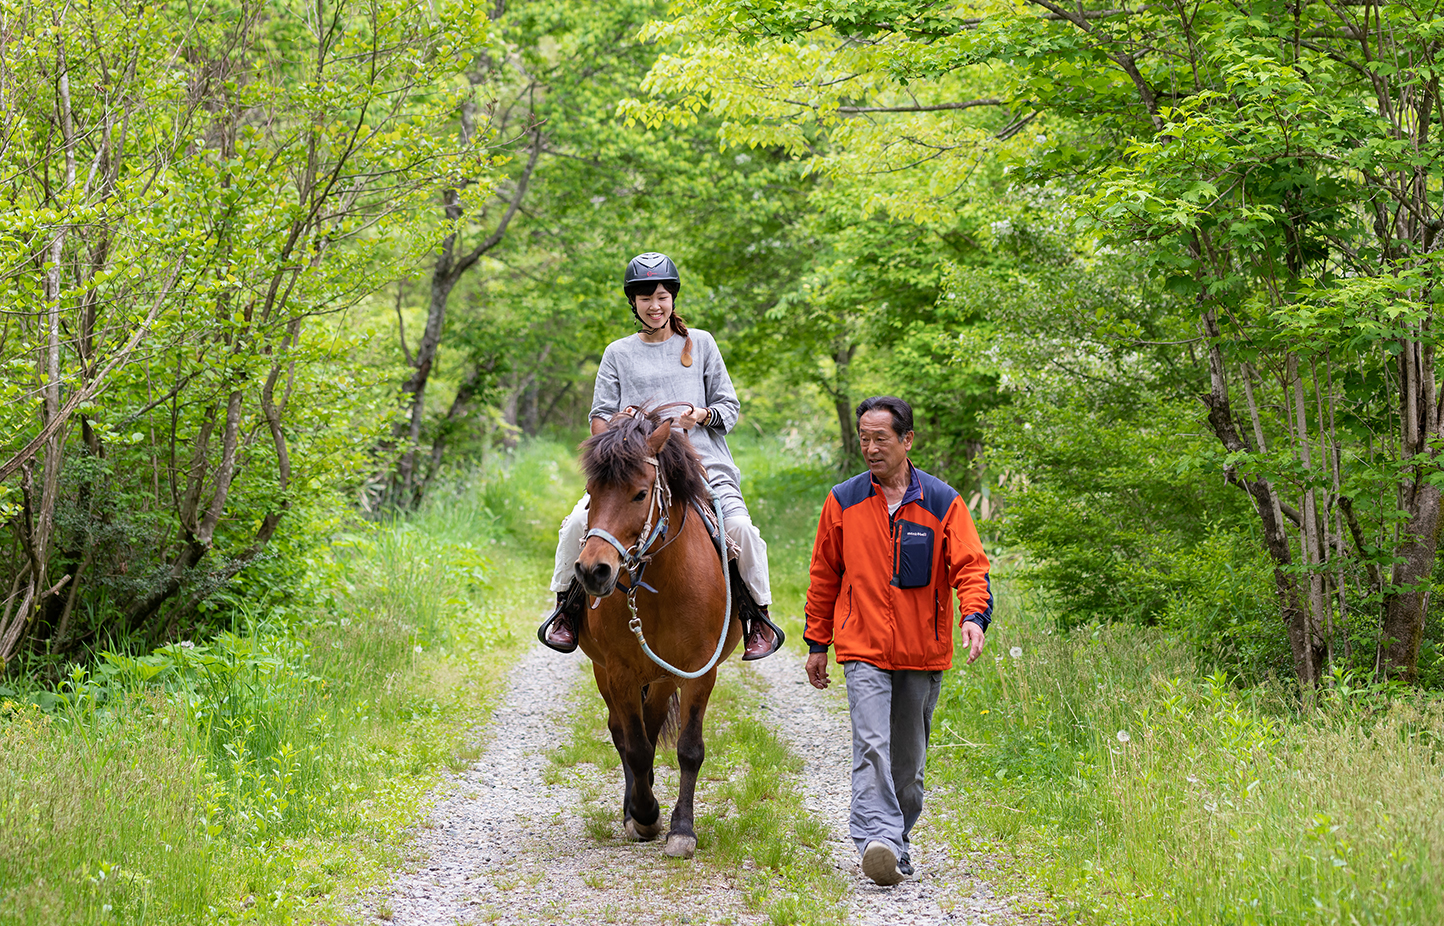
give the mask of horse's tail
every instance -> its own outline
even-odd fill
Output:
[[[669,699],[667,714],[657,738],[657,746],[666,749],[672,749],[676,747],[681,731],[680,691],[674,691]]]

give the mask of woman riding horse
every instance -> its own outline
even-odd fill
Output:
[[[740,405],[716,342],[708,332],[689,328],[674,310],[674,300],[680,291],[680,277],[674,263],[664,254],[649,252],[631,259],[626,269],[623,289],[642,328],[637,334],[611,342],[605,351],[598,370],[590,416],[592,435],[605,431],[609,419],[622,410],[647,405],[675,406],[676,426],[688,433],[691,445],[701,459],[713,491],[721,498],[726,532],[739,551],[735,567],[740,579],[739,614],[744,624],[744,660],[760,659],[776,651],[786,638],[767,613],[771,598],[765,543],[752,522],[740,489],[740,475],[724,436],[735,425]],[[551,590],[557,593],[556,606],[538,629],[539,641],[565,654],[576,650],[578,629],[586,597],[575,575],[575,565],[587,524],[588,497],[584,495],[561,525]]]

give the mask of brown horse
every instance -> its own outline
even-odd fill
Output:
[[[608,727],[624,768],[623,822],[627,835],[638,840],[654,839],[661,833],[660,806],[653,792],[653,763],[659,737],[668,718],[681,726],[677,741],[680,783],[665,850],[669,856],[691,858],[697,842],[692,822],[695,786],[704,755],[703,722],[719,662],[733,651],[741,636],[741,622],[728,612],[728,580],[717,546],[695,504],[712,510],[703,466],[687,440],[673,438],[672,419],[662,419],[655,408],[613,416],[607,429],[584,442],[582,460],[590,497],[587,534],[574,570],[592,601],[580,628],[579,645],[592,661],[597,685],[608,709]]]

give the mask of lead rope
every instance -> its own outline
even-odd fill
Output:
[[[711,491],[713,504],[718,523],[718,548],[726,591],[726,603],[721,635],[713,655],[704,667],[694,672],[685,672],[673,666],[654,653],[645,640],[635,601],[638,586],[634,584],[627,594],[627,601],[631,616],[628,625],[636,637],[644,653],[655,663],[667,672],[685,679],[695,679],[711,671],[721,657],[730,627],[732,607],[731,584],[728,580],[725,540],[725,530],[720,496]]]

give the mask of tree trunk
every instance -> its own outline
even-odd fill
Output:
[[[835,372],[834,386],[828,389],[831,394],[838,419],[840,438],[840,454],[837,467],[843,472],[852,473],[861,466],[861,454],[854,409],[850,393],[848,372],[851,359],[856,349],[856,345],[838,346],[834,354]]]
[[[457,279],[451,272],[451,257],[456,237],[454,232],[443,241],[442,254],[434,271],[429,292],[427,321],[412,361],[413,372],[400,388],[409,410],[406,418],[396,424],[396,435],[404,447],[393,481],[392,502],[397,503],[411,493],[416,473],[417,452],[425,413],[425,394],[440,345],[449,295]],[[460,217],[459,196],[453,191],[447,191],[447,219],[454,221]]]
[[[522,423],[524,433],[531,437],[535,437],[539,429],[539,387],[535,374],[524,392],[524,415]]]
[[[1427,443],[1440,429],[1435,399],[1433,353],[1423,340],[1412,337],[1401,340],[1398,364],[1399,409],[1401,417],[1401,452],[1405,459],[1427,456],[1431,462],[1414,468],[1414,480],[1400,486],[1399,507],[1410,514],[1394,550],[1395,560],[1384,602],[1376,669],[1379,679],[1393,678],[1412,683],[1416,678],[1427,612],[1427,590],[1437,550],[1440,526],[1440,489],[1429,478],[1436,453]]]
[[[1286,528],[1272,483],[1264,477],[1250,478],[1229,466],[1224,477],[1248,491],[1260,520],[1266,546],[1274,565],[1274,581],[1281,614],[1290,643],[1295,673],[1302,685],[1311,688],[1317,684],[1324,662],[1325,653],[1317,615],[1306,605],[1294,573],[1294,562]],[[1226,371],[1220,347],[1221,333],[1212,307],[1201,311],[1201,327],[1209,342],[1208,352],[1211,390],[1199,397],[1207,409],[1210,428],[1226,450],[1235,453],[1252,449],[1239,433],[1231,408]]]
[[[845,393],[836,393],[834,397],[834,404],[839,424],[841,445],[839,469],[848,472],[858,469],[861,459],[861,451],[854,418],[854,410],[849,396]]]
[[[493,232],[469,251],[457,256],[459,232],[453,231],[445,237],[432,275],[426,327],[411,362],[413,372],[402,385],[401,392],[406,397],[407,417],[396,425],[395,437],[405,443],[387,492],[390,505],[407,505],[411,499],[419,499],[417,457],[425,411],[425,394],[440,346],[449,296],[458,281],[487,253],[502,241],[511,222],[520,207],[541,152],[542,142],[540,131],[532,127],[532,145],[529,159],[517,181],[513,195]],[[449,223],[454,224],[463,220],[465,212],[460,190],[450,189],[443,193],[445,213]],[[515,422],[514,412],[509,421]],[[481,78],[473,76],[473,83]]]
[[[1427,587],[1438,547],[1440,489],[1425,480],[1418,488],[1414,501],[1414,513],[1405,527],[1406,537],[1395,549],[1395,555],[1400,561],[1395,564],[1391,576],[1392,591],[1385,595],[1377,671],[1380,679],[1397,679],[1412,683],[1416,678],[1426,616]]]

